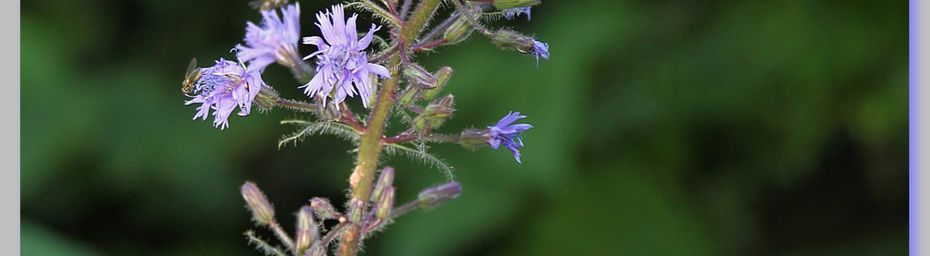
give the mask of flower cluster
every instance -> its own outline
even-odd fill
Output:
[[[517,163],[522,163],[523,133],[534,126],[517,122],[527,117],[519,112],[510,112],[495,124],[483,129],[469,129],[456,133],[443,133],[442,126],[455,116],[457,98],[445,92],[453,73],[453,68],[444,66],[433,69],[417,62],[417,55],[462,42],[472,35],[483,35],[495,46],[535,57],[538,69],[540,58],[549,60],[549,44],[514,30],[505,28],[490,29],[484,22],[502,16],[510,21],[524,14],[530,20],[532,7],[540,4],[540,0],[419,0],[415,7],[393,1],[353,1],[345,6],[338,4],[315,14],[315,25],[320,31],[302,39],[302,44],[317,48],[301,59],[300,5],[286,0],[254,0],[251,5],[261,9],[261,23],[247,22],[243,42],[233,47],[238,62],[219,58],[213,66],[198,68],[193,60],[181,89],[189,97],[184,104],[199,104],[194,119],[208,119],[212,114],[214,126],[222,130],[228,128],[230,114],[237,109],[240,116],[250,115],[253,105],[263,111],[279,108],[305,115],[283,123],[299,125],[297,132],[280,140],[279,145],[299,142],[304,136],[326,133],[345,138],[357,146],[357,164],[349,178],[351,191],[344,210],[337,209],[325,198],[314,198],[298,210],[294,236],[289,235],[276,220],[273,206],[255,184],[248,182],[240,189],[258,227],[270,229],[285,248],[281,250],[248,231],[245,236],[261,249],[279,255],[327,256],[333,246],[339,246],[339,255],[355,255],[364,239],[381,230],[399,216],[417,209],[431,209],[462,194],[461,184],[450,182],[422,190],[414,201],[395,205],[394,168],[379,166],[383,154],[402,154],[421,160],[451,176],[452,167],[429,152],[429,143],[453,143],[468,147],[508,148]],[[288,100],[262,80],[262,73],[274,63],[288,68],[297,80],[289,89],[302,91],[306,98]],[[371,24],[367,30],[358,30],[358,15],[344,11],[349,5],[371,13],[380,24]],[[355,96],[368,113],[359,115],[345,102]],[[321,230],[323,221],[337,221],[334,227]],[[438,14],[449,15],[443,22],[431,24]],[[397,125],[407,125],[406,130],[389,134]],[[445,4],[456,9],[451,12],[437,12]],[[387,28],[381,37],[376,36],[383,26]],[[403,120],[402,124],[391,124],[392,119]],[[377,37],[383,43],[372,44]]]

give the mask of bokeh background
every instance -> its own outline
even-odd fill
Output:
[[[524,112],[535,128],[525,133],[524,164],[516,164],[508,152],[487,149],[471,152],[454,145],[438,145],[431,150],[456,167],[455,177],[465,187],[463,196],[434,210],[407,215],[367,243],[366,255],[901,255],[907,253],[907,1],[699,1],[551,0],[534,9],[532,21],[499,21],[493,27],[511,26],[550,43],[552,59],[538,64],[529,56],[497,50],[480,36],[420,59],[430,70],[446,64],[456,69],[448,91],[456,95],[458,113],[443,131],[487,126],[511,110]],[[255,181],[270,197],[284,226],[293,227],[293,212],[313,196],[326,196],[341,204],[353,158],[350,144],[328,135],[312,137],[297,145],[277,149],[278,138],[294,129],[277,121],[300,116],[278,110],[231,120],[231,128],[221,132],[205,121],[191,121],[194,111],[179,90],[184,69],[192,56],[206,63],[220,57],[233,58],[228,49],[242,40],[245,22],[261,19],[244,1],[87,0],[22,2],[21,34],[22,54],[22,255],[256,255],[241,234],[252,227],[237,188],[246,180]],[[412,200],[420,189],[446,180],[442,173],[398,156],[387,162],[397,168],[398,201]],[[300,96],[285,68],[272,67],[264,78],[286,96]],[[332,1],[301,1],[304,37],[317,33],[310,16]],[[301,46],[304,55],[313,49]]]

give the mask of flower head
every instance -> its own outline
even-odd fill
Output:
[[[526,117],[517,112],[510,112],[504,117],[494,126],[489,126],[487,141],[490,146],[495,149],[498,149],[501,144],[510,150],[518,163],[522,163],[520,157],[519,147],[523,147],[523,143],[521,137],[522,132],[533,127],[528,124],[512,124],[516,121]]]
[[[215,65],[201,70],[202,76],[195,82],[192,99],[184,103],[188,105],[198,103],[202,104],[197,109],[197,113],[194,117],[195,121],[198,118],[207,119],[211,109],[214,110],[214,126],[224,130],[228,125],[228,117],[237,106],[240,110],[238,115],[245,116],[250,113],[252,102],[255,97],[265,85],[258,71],[249,71],[238,63],[226,60],[220,58]]]
[[[522,14],[526,14],[527,18],[527,20],[531,20],[531,9],[530,5],[525,7],[518,7],[507,9],[502,10],[502,14],[506,19],[511,20],[518,16]]]
[[[247,45],[236,45],[237,57],[241,60],[249,63],[250,70],[262,71],[267,66],[277,61],[283,65],[290,66],[295,64],[290,62],[298,61],[297,54],[297,45],[299,38],[300,29],[299,16],[299,5],[289,5],[281,9],[281,16],[274,10],[269,10],[261,11],[263,18],[260,26],[251,22],[247,22],[246,33],[244,40]]]
[[[538,66],[540,56],[544,59],[548,60],[549,58],[549,47],[547,43],[542,42],[535,40],[533,42],[533,55],[535,55],[537,60],[537,68]]]
[[[311,97],[318,96],[322,97],[325,103],[327,97],[331,96],[336,104],[343,102],[346,97],[360,96],[364,106],[368,106],[370,97],[375,89],[370,75],[375,74],[382,77],[390,77],[389,69],[377,64],[369,63],[365,50],[371,42],[373,33],[380,29],[373,24],[367,34],[360,39],[356,27],[357,14],[353,14],[346,22],[342,5],[334,5],[331,9],[317,14],[317,26],[321,29],[322,37],[317,36],[305,37],[303,43],[317,46],[318,50],[305,58],[317,57],[317,72],[309,83],[300,88],[305,88],[305,93]]]
[[[507,29],[501,29],[494,32],[491,36],[491,42],[497,46],[506,49],[513,49],[522,53],[534,55],[537,59],[537,67],[539,58],[541,57],[548,60],[549,56],[549,48],[548,44],[537,40],[533,37],[527,36],[515,31]]]

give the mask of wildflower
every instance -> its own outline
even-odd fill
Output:
[[[523,143],[521,137],[522,132],[533,127],[528,124],[512,124],[513,122],[526,117],[517,112],[511,112],[504,117],[494,126],[489,126],[487,137],[488,138],[487,142],[492,148],[497,149],[502,144],[510,150],[518,163],[522,163],[520,159],[521,155],[518,148],[523,147]]]
[[[330,11],[321,12],[316,15],[318,21],[316,25],[321,29],[322,37],[317,36],[305,37],[303,43],[317,46],[318,50],[305,58],[317,57],[317,72],[311,81],[300,88],[305,88],[305,94],[312,97],[317,96],[322,97],[325,105],[327,97],[331,96],[336,104],[343,102],[346,97],[360,96],[365,107],[369,107],[369,100],[375,88],[370,75],[374,74],[386,78],[391,76],[386,67],[377,64],[369,63],[365,50],[371,42],[373,34],[381,28],[373,24],[365,36],[359,39],[356,27],[357,14],[354,14],[345,22],[343,5],[334,5]]]
[[[527,18],[527,20],[531,20],[531,7],[527,6],[528,7],[519,7],[502,10],[502,14],[506,19],[511,20],[516,17],[522,14],[526,14]]]
[[[513,49],[522,53],[534,55],[536,58],[538,67],[538,61],[540,57],[548,60],[549,56],[549,47],[547,43],[541,42],[529,36],[523,35],[518,32],[506,29],[500,29],[492,34],[491,39],[492,43],[504,49]]]
[[[260,72],[266,67],[272,63],[276,62],[289,67],[295,66],[298,60],[297,45],[299,38],[300,29],[299,16],[299,5],[289,5],[285,8],[281,8],[281,16],[274,10],[265,10],[261,11],[263,18],[260,26],[248,21],[246,29],[246,34],[244,40],[246,45],[236,45],[237,57],[241,60],[249,63],[250,71],[255,70]]]
[[[538,66],[540,57],[547,60],[549,59],[549,47],[547,43],[542,42],[535,40],[533,42],[533,53],[536,57],[537,63],[537,68]]]
[[[243,66],[236,62],[220,59],[215,65],[201,70],[202,76],[195,82],[192,99],[185,102],[185,105],[200,103],[194,119],[201,118],[206,121],[212,108],[214,119],[213,125],[221,129],[228,128],[228,117],[237,106],[241,109],[238,114],[243,117],[250,113],[252,101],[265,85],[257,71],[249,71]]]

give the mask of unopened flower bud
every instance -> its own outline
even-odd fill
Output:
[[[390,217],[390,214],[394,205],[395,198],[394,187],[387,187],[381,194],[380,200],[377,203],[377,209],[375,214],[378,219],[384,220]]]
[[[453,72],[452,67],[444,66],[434,73],[434,77],[436,78],[437,84],[435,88],[424,91],[423,96],[424,100],[431,100],[435,98],[444,88],[450,79]]]
[[[334,207],[327,199],[323,198],[315,197],[310,200],[310,206],[313,210],[312,212],[321,220],[336,219],[339,214]]]
[[[381,198],[383,192],[387,189],[392,187],[393,182],[395,174],[394,168],[390,167],[386,167],[382,169],[379,177],[372,192],[370,199],[371,202],[378,202]]]
[[[454,112],[454,96],[450,94],[442,98],[435,100],[426,107],[418,116],[414,118],[414,126],[417,130],[422,132],[428,130],[440,127],[445,121],[451,118]]]
[[[467,17],[461,14],[443,33],[443,37],[446,41],[445,44],[450,45],[459,43],[467,39],[472,33],[474,31],[474,27],[470,24]],[[480,16],[481,12],[480,8],[476,8],[472,13],[476,16]]]
[[[461,193],[462,188],[460,184],[456,182],[450,182],[429,188],[419,193],[418,198],[419,203],[421,207],[428,208],[433,208],[444,202],[458,197]]]
[[[417,100],[417,97],[421,90],[422,89],[418,86],[409,86],[401,93],[398,101],[400,105],[405,107],[410,105]]]
[[[347,214],[348,220],[352,221],[356,221],[362,220],[363,213],[365,212],[363,206],[365,206],[364,201],[353,198],[346,203]]]
[[[435,88],[437,84],[437,79],[428,71],[424,68],[416,64],[412,63],[408,64],[404,70],[404,75],[414,83],[424,88]]]
[[[497,9],[501,10],[513,8],[524,7],[534,6],[539,4],[542,2],[539,0],[493,0],[493,4]]]
[[[304,251],[308,249],[311,245],[319,236],[319,232],[313,218],[313,213],[310,206],[303,206],[297,214],[297,226],[296,239],[294,242],[295,250],[298,255],[303,255]]]
[[[247,203],[248,207],[252,212],[254,221],[261,225],[267,225],[274,222],[274,209],[260,189],[252,182],[246,182],[241,188],[241,192],[243,197]]]

